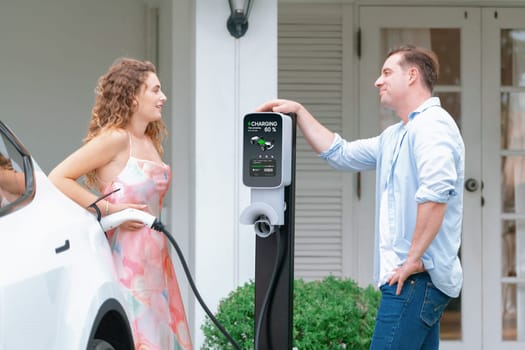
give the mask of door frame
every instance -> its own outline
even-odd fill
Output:
[[[523,21],[525,14],[525,8],[483,8],[482,13],[482,36],[484,45],[482,49],[482,109],[482,140],[491,140],[491,142],[482,142],[484,194],[484,204],[482,216],[483,238],[482,264],[483,274],[483,309],[486,316],[483,323],[484,345],[486,349],[507,349],[512,350],[523,349],[524,342],[502,340],[503,329],[502,322],[503,309],[502,292],[502,214],[501,163],[501,112],[500,91],[501,81],[500,72],[501,62],[500,29],[512,29],[525,28]],[[519,152],[515,155],[523,156],[525,152]]]

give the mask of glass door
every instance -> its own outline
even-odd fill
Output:
[[[482,11],[483,31],[483,82],[482,86],[483,134],[483,168],[485,205],[483,211],[483,297],[485,349],[525,349],[525,343],[525,25],[524,21],[525,9],[505,9],[487,8]]]
[[[378,76],[386,54],[389,49],[402,44],[413,44],[430,48],[436,52],[441,63],[440,77],[435,88],[435,95],[440,97],[442,104],[455,119],[462,132],[466,147],[466,178],[469,182],[471,191],[466,191],[464,198],[464,225],[462,235],[461,257],[464,270],[464,285],[460,298],[453,300],[445,312],[441,325],[442,349],[482,349],[482,308],[481,290],[482,284],[481,255],[482,247],[480,236],[482,203],[481,190],[481,121],[480,100],[481,44],[480,40],[481,22],[481,10],[476,8],[386,7],[368,7],[361,7],[359,17],[361,33],[362,51],[359,70],[360,112],[360,137],[367,137],[375,135],[387,126],[399,121],[398,117],[380,108],[378,92],[373,84]],[[374,174],[363,174],[362,195],[374,195]],[[364,213],[374,209],[361,207]],[[370,246],[372,242],[362,242]],[[364,247],[359,251],[368,251]],[[371,225],[370,232],[374,231]]]

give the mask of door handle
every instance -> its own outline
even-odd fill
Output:
[[[70,243],[69,239],[66,239],[63,245],[60,246],[55,248],[56,255],[66,251],[70,249]]]
[[[476,179],[470,178],[466,180],[464,185],[465,189],[469,192],[474,192],[478,190],[479,188],[479,183]]]

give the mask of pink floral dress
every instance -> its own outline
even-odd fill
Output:
[[[170,256],[166,237],[160,232],[145,227],[136,231],[125,231],[119,228],[109,232],[109,236],[116,272],[124,289],[131,314],[131,321],[136,350],[187,350],[192,348],[189,330],[177,280]],[[168,189],[172,173],[168,165],[130,157],[125,167],[112,183],[106,187],[103,193],[108,193],[118,188],[119,190],[107,198],[111,202],[138,203],[147,204],[149,213],[159,217],[163,199]]]

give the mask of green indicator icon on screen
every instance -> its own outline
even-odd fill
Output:
[[[252,144],[256,144],[264,151],[272,149],[274,147],[274,143],[271,141],[267,141],[263,138],[258,136],[255,136],[250,139],[250,143]]]

